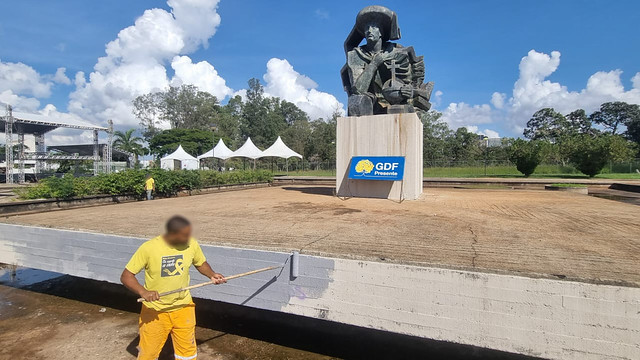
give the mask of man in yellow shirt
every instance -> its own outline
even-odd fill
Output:
[[[155,181],[151,176],[150,174],[147,174],[144,186],[145,192],[146,190],[147,200],[151,200],[153,199],[152,192],[155,191]]]
[[[226,282],[224,276],[213,271],[206,259],[197,241],[191,237],[191,225],[187,219],[181,216],[174,216],[166,223],[166,233],[143,243],[134,254],[121,275],[121,282],[129,289],[144,299],[139,321],[140,338],[138,360],[157,359],[169,334],[171,334],[176,359],[185,360],[197,359],[197,351],[195,339],[195,306],[188,290],[159,298],[159,293],[186,287],[190,282],[189,269],[193,263],[197,270],[217,284]],[[145,286],[140,285],[134,275],[145,269]]]

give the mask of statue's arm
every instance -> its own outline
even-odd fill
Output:
[[[382,58],[378,56],[374,57],[371,62],[365,65],[364,69],[356,64],[357,60],[354,58],[358,56],[353,53],[349,53],[349,69],[351,76],[353,86],[352,88],[354,94],[363,94],[367,93],[374,78],[378,68],[382,62]]]

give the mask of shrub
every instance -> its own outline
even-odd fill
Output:
[[[509,154],[510,160],[515,164],[518,171],[522,173],[526,178],[533,174],[537,167],[542,161],[547,154],[548,146],[546,142],[533,140],[529,141],[521,139],[517,139],[510,145]]]
[[[271,181],[273,176],[269,171],[243,171],[219,172],[211,170],[190,170],[168,171],[159,169],[147,170],[135,170],[131,169],[116,173],[99,175],[95,177],[88,177],[76,178],[72,175],[68,174],[61,178],[51,177],[42,180],[38,183],[25,189],[15,190],[19,197],[23,199],[45,199],[54,198],[65,199],[82,196],[102,194],[115,195],[132,195],[140,198],[144,196],[144,183],[146,174],[150,173],[156,182],[156,195],[167,197],[176,195],[181,190],[193,190],[220,185]]]
[[[601,172],[608,162],[612,160],[620,161],[622,159],[631,156],[631,149],[627,141],[618,136],[612,135],[601,135],[597,136],[585,135],[581,135],[574,137],[571,141],[573,142],[572,151],[570,155],[570,160],[578,170],[589,177],[593,177]]]

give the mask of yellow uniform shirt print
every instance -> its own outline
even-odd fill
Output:
[[[164,277],[183,275],[184,271],[183,255],[181,254],[179,255],[175,255],[163,256],[161,263],[161,276]]]
[[[144,189],[147,190],[153,190],[155,183],[154,179],[152,178],[150,178],[145,181]]]
[[[144,287],[148,290],[153,290],[161,293],[189,286],[190,280],[189,270],[192,265],[199,266],[207,261],[197,241],[192,237],[187,245],[180,247],[169,246],[161,235],[142,244],[134,254],[125,268],[135,274],[145,269],[145,280]],[[189,290],[165,296],[156,301],[142,303],[147,307],[159,311],[171,311],[179,309],[191,303],[192,299]]]

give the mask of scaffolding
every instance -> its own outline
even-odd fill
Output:
[[[13,167],[14,163],[13,154],[13,121],[12,108],[10,105],[6,105],[5,128],[5,151],[6,173],[6,183],[12,184],[14,182],[13,175]]]
[[[114,135],[113,126],[113,122],[110,118],[110,120],[108,120],[108,131],[107,129],[108,138],[106,150],[106,154],[104,154],[106,161],[104,165],[106,167],[105,172],[105,173],[110,174],[112,171],[112,165],[111,163],[113,155],[112,150],[113,152],[113,133]]]
[[[54,121],[46,116],[35,114],[22,114],[13,112],[11,105],[6,105],[5,116],[0,116],[0,131],[5,130],[6,183],[13,183],[16,177],[14,153],[17,149],[18,164],[17,179],[19,183],[25,183],[25,161],[30,160],[35,161],[35,174],[43,173],[49,166],[48,161],[71,160],[79,161],[86,160],[93,162],[93,174],[97,175],[101,169],[99,135],[101,131],[106,132],[108,136],[108,142],[102,153],[102,162],[105,172],[110,173],[112,168],[113,121],[109,120],[109,128],[81,124],[77,124]],[[45,142],[45,134],[59,128],[65,128],[92,131],[93,139],[93,150],[91,156],[48,154]],[[24,135],[33,135],[35,139],[35,152],[26,152]],[[17,145],[14,141],[14,132],[17,136]]]

